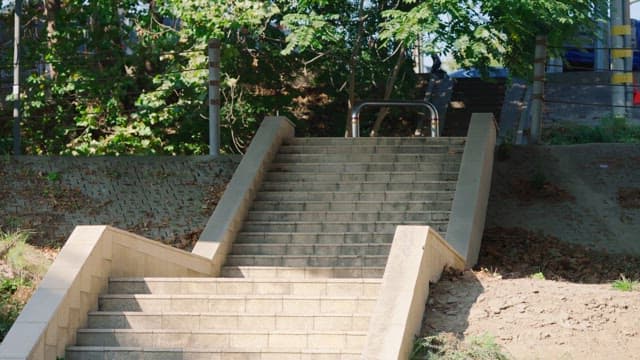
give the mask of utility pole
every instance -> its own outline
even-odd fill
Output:
[[[15,0],[14,17],[14,35],[13,78],[12,94],[13,96],[13,155],[21,155],[21,118],[20,85],[20,49],[21,27],[22,4],[22,0]]]
[[[209,93],[208,97],[209,117],[209,155],[215,156],[219,155],[220,141],[220,83],[221,79],[220,72],[221,61],[220,50],[221,44],[220,40],[214,39],[208,43],[209,71]]]
[[[633,76],[632,72],[627,70],[628,66],[627,62],[632,60],[633,52],[631,48],[625,46],[628,37],[631,35],[631,27],[629,23],[625,23],[625,18],[629,17],[624,13],[629,13],[630,5],[629,0],[611,0],[610,6],[611,26],[611,57],[612,61],[611,70],[612,99],[611,100],[613,117],[626,117],[627,113],[626,109],[627,103],[627,87],[633,83]]]
[[[607,21],[602,21],[597,24],[597,30],[594,55],[594,71],[601,72],[606,71],[610,71],[610,59],[609,55],[610,39],[609,34],[610,20],[607,16]],[[606,3],[599,6],[602,14],[606,16],[609,9]]]
[[[622,0],[623,24],[628,27],[629,33],[624,38],[624,46],[627,55],[624,59],[624,66],[625,74],[629,74],[631,78],[626,84],[625,89],[625,101],[626,109],[631,109],[633,105],[633,49],[632,42],[633,28],[631,24],[630,11],[630,0]]]

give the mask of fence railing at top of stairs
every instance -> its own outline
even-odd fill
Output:
[[[440,137],[440,132],[439,115],[435,106],[431,103],[427,101],[421,100],[363,100],[365,101],[356,102],[352,108],[351,115],[351,121],[352,129],[351,133],[352,137],[360,137],[360,112],[365,107],[423,107],[429,110],[431,117],[431,137]]]

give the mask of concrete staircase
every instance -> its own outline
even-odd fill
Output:
[[[465,140],[461,138],[362,138],[355,139],[319,138],[291,138],[285,140],[269,169],[227,258],[219,278],[110,278],[108,293],[99,296],[99,310],[89,313],[87,327],[77,331],[76,344],[67,348],[65,359],[360,359],[396,225],[405,224],[429,225],[445,236]]]

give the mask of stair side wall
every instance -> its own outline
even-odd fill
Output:
[[[437,232],[428,226],[410,226],[402,225],[397,227],[383,278],[379,296],[372,314],[365,347],[362,358],[369,360],[401,360],[408,359],[415,337],[420,333],[425,305],[429,291],[428,282],[437,282],[445,266],[463,270],[465,261]]]
[[[218,276],[235,238],[240,229],[258,190],[269,165],[275,156],[283,140],[294,136],[294,125],[286,117],[266,117],[263,121],[245,155],[244,155],[222,197],[208,221],[192,252],[212,260],[214,272],[212,276]]]
[[[485,222],[489,194],[490,190],[497,131],[493,114],[489,113],[477,113],[472,116],[461,164],[449,222],[447,229],[446,240],[452,247],[466,259],[466,264],[469,268],[477,263]]]
[[[0,346],[0,360],[35,359],[53,360],[65,357],[65,347],[75,343],[77,330],[86,326],[88,313],[97,309],[99,295],[107,290],[109,276],[182,276],[189,277],[208,276],[211,271],[211,263],[208,259],[108,226],[77,226],[72,233],[35,292],[23,310]]]

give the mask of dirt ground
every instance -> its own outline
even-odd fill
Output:
[[[631,145],[592,144],[586,145],[543,147],[515,147],[507,150],[503,161],[496,160],[485,231],[478,267],[463,274],[448,274],[432,287],[426,311],[423,332],[426,336],[442,334],[452,335],[463,341],[475,336],[490,335],[513,359],[640,359],[640,291],[623,292],[612,287],[611,283],[623,274],[629,279],[640,280],[640,204],[639,199],[640,147]]]

